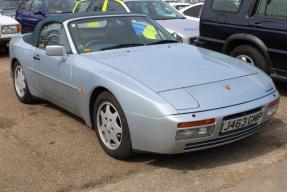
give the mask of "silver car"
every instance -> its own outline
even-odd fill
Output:
[[[59,17],[52,17],[40,23],[32,34],[23,35],[12,39],[10,48],[11,68],[15,91],[19,100],[24,103],[31,103],[37,98],[45,99],[84,119],[87,125],[94,128],[97,133],[98,139],[103,149],[110,155],[119,159],[125,159],[131,156],[134,151],[145,151],[166,154],[183,153],[223,145],[247,137],[265,126],[272,118],[277,109],[279,102],[279,94],[271,79],[257,68],[227,56],[200,48],[177,42],[172,35],[154,21],[143,15],[124,14],[112,15],[67,15]],[[142,29],[147,27],[156,34],[152,37],[144,33]]]
[[[108,0],[83,0],[76,5],[74,12],[89,12],[93,11],[100,12],[127,12],[132,13],[143,14],[148,16],[155,20],[160,24],[168,31],[172,34],[180,41],[189,44],[193,44],[199,35],[199,22],[190,20],[185,18],[181,13],[167,3],[161,0]]]

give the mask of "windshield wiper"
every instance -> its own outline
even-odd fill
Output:
[[[173,43],[178,43],[178,41],[174,40],[161,40],[159,41],[154,42],[147,44],[150,45],[162,44]]]
[[[133,44],[121,44],[113,46],[100,49],[100,51],[113,49],[122,48],[131,47],[138,46],[142,46],[145,44],[135,43]]]

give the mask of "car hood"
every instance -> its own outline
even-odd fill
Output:
[[[171,19],[167,20],[157,20],[157,22],[170,32],[172,33],[175,32],[179,35],[184,38],[191,38],[198,37],[199,35],[199,22],[194,21],[187,19]]]
[[[201,85],[224,80],[256,74],[259,70],[244,63],[236,59],[215,52],[185,44],[176,43],[172,44],[145,46],[119,49],[83,54],[82,55],[106,64],[131,76],[155,91],[156,93],[179,88]]]
[[[8,16],[7,16],[0,14],[0,22],[1,20],[0,25],[9,25],[18,24],[18,22],[14,19]]]

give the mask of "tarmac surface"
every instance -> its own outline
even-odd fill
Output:
[[[277,85],[282,96],[279,110],[271,124],[263,130],[248,138],[222,147],[181,155],[166,156],[162,155],[140,154],[128,161],[119,161],[111,158],[104,153],[98,143],[95,132],[84,124],[83,120],[47,102],[41,102],[31,105],[25,105],[20,103],[15,96],[9,72],[9,63],[8,56],[1,56],[0,61],[0,192],[32,192],[107,191],[225,191],[234,191],[233,187],[242,185],[242,192],[245,187],[252,189],[251,191],[262,191],[262,183],[257,181],[270,178],[281,183],[280,177],[287,176],[287,171],[279,173],[282,169],[286,169],[287,153],[287,84],[279,83]],[[278,179],[272,177],[272,171],[279,174]],[[274,191],[281,191],[281,187],[277,187]],[[270,186],[266,180],[266,186]]]

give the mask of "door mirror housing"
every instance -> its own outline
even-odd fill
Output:
[[[61,45],[50,45],[46,46],[46,55],[49,56],[59,56],[63,57],[63,62],[65,62],[67,58],[67,53],[65,47]]]

